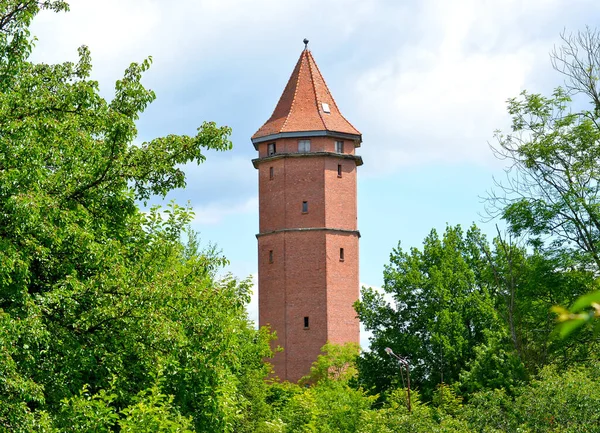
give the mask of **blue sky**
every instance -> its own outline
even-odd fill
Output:
[[[442,231],[447,224],[468,226],[474,221],[490,234],[494,234],[494,223],[481,223],[482,197],[493,185],[492,176],[502,176],[503,163],[495,160],[489,148],[495,129],[507,130],[509,123],[504,101],[524,90],[547,93],[562,82],[562,77],[551,69],[548,53],[559,40],[560,32],[600,26],[600,3],[596,0],[432,0],[410,1],[386,0],[105,0],[101,1],[71,0],[71,12],[64,14],[43,13],[35,20],[32,31],[39,39],[32,59],[49,63],[76,59],[76,47],[85,44],[91,48],[95,77],[104,95],[110,98],[116,81],[130,62],[153,56],[153,65],[143,81],[158,97],[139,120],[139,142],[170,133],[193,134],[202,121],[210,119],[233,128],[234,151],[221,154],[209,153],[206,164],[187,167],[188,187],[168,196],[183,204],[189,200],[197,213],[194,225],[205,242],[217,243],[231,261],[230,272],[240,277],[257,274],[256,235],[258,228],[257,176],[250,160],[256,155],[249,137],[269,118],[301,52],[305,36],[320,69],[344,116],[364,134],[360,152],[365,162],[358,175],[361,283],[381,287],[383,266],[399,240],[404,247],[419,246],[432,227]],[[250,306],[250,315],[255,317],[255,304]]]

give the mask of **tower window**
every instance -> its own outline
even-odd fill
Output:
[[[337,176],[340,177],[342,177],[342,165],[340,164],[338,164],[337,172]]]
[[[276,144],[274,143],[269,143],[268,146],[268,155],[274,155],[276,152]]]
[[[269,250],[269,263],[273,263],[274,262],[273,255],[273,250]]]
[[[308,203],[307,201],[303,201],[302,204],[302,213],[307,213],[308,211]]]
[[[306,316],[304,318],[304,329],[309,329],[309,318],[310,317]]]
[[[336,141],[335,144],[335,152],[338,153],[344,153],[344,142],[342,141]]]
[[[340,260],[340,261],[344,261],[344,248],[340,248],[339,254]]]
[[[299,140],[298,143],[298,152],[303,153],[311,152],[310,151],[310,140]]]
[[[275,168],[271,167],[269,169],[269,178],[271,181],[274,177],[274,169]]]

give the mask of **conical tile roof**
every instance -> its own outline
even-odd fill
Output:
[[[360,141],[360,132],[349,123],[340,112],[322,76],[310,51],[305,49],[301,54],[299,59],[273,113],[269,119],[252,137],[252,141],[256,143],[280,134],[290,133],[309,132],[337,133],[353,135]]]

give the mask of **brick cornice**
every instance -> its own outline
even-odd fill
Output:
[[[361,156],[355,155],[331,152],[307,152],[305,153],[301,152],[293,153],[276,153],[272,155],[265,157],[252,159],[253,167],[257,168],[260,163],[273,161],[278,159],[291,158],[318,157],[332,157],[342,159],[349,159],[354,160],[357,166],[363,165],[363,161]]]
[[[351,230],[335,228],[318,227],[314,228],[292,228],[280,229],[262,233],[255,234],[257,238],[268,235],[281,233],[292,232],[299,232],[320,231],[324,231],[336,233],[348,234],[357,235],[360,239],[360,232],[357,230]]]
[[[355,147],[361,147],[362,137],[361,135],[325,130],[314,130],[312,131],[304,131],[284,132],[276,133],[256,138],[251,140],[256,150],[258,150],[258,144],[264,142],[287,138],[300,138],[323,137],[339,138],[353,141]]]

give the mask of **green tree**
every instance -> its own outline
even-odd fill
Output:
[[[192,216],[190,210],[173,204],[163,212],[157,208],[142,213],[137,204],[186,185],[183,164],[204,161],[203,150],[230,150],[229,128],[205,121],[193,136],[168,135],[134,146],[137,118],[156,96],[141,83],[143,73],[150,67],[150,59],[130,65],[115,86],[115,97],[108,102],[99,95],[97,83],[89,78],[92,66],[89,49],[80,47],[78,62],[53,65],[31,63],[27,59],[32,47],[28,26],[39,9],[66,10],[68,5],[61,1],[7,0],[0,4],[0,293],[0,429],[19,432],[46,431],[61,425],[65,412],[74,420],[70,427],[82,432],[89,413],[105,413],[107,428],[150,422],[155,415],[185,427],[189,418],[198,431],[251,431],[264,399],[268,367],[261,360],[270,354],[267,331],[254,331],[245,311],[251,285],[230,276],[217,279],[217,271],[227,261],[210,248],[202,249],[187,228]],[[161,373],[163,378],[159,386],[154,379]]]
[[[598,81],[600,74],[600,33],[588,29],[573,35],[563,35],[564,44],[551,54],[555,69],[564,74],[566,89],[558,87],[550,97],[522,92],[521,97],[508,100],[508,111],[512,118],[512,131],[508,134],[497,132],[497,145],[493,147],[498,157],[508,162],[506,183],[498,183],[498,189],[490,195],[488,202],[490,211],[506,220],[512,233],[529,235],[535,245],[547,244],[553,250],[569,251],[585,264],[592,264],[597,270],[600,266],[598,243],[600,236],[600,200],[598,180],[599,175],[597,162],[600,155],[600,106]],[[592,105],[591,109],[579,109],[572,97],[579,99],[588,97]]]
[[[508,236],[508,241],[499,235],[493,242],[493,248],[481,245],[486,257],[487,265],[484,272],[491,283],[491,292],[496,302],[496,309],[506,325],[506,339],[498,339],[491,345],[486,345],[487,354],[479,351],[482,363],[478,363],[478,369],[490,362],[499,366],[508,366],[517,361],[523,363],[529,374],[536,374],[543,366],[553,362],[586,359],[594,350],[593,346],[582,344],[590,334],[583,334],[569,342],[561,341],[554,333],[554,317],[549,310],[558,303],[565,303],[594,286],[596,277],[593,271],[579,267],[568,254],[550,254],[540,247],[529,251]],[[497,379],[512,377],[506,370],[497,370]]]
[[[263,422],[259,431],[266,432],[358,432],[363,411],[369,411],[376,397],[368,396],[362,389],[351,386],[356,374],[355,360],[358,354],[358,345],[349,343],[342,346],[328,343],[322,349],[322,353],[313,364],[310,374],[301,381],[302,385],[286,383],[275,383],[271,385],[269,401],[273,410],[270,420]]]
[[[367,330],[372,330],[371,351],[363,353],[358,363],[361,383],[380,390],[399,382],[400,374],[397,364],[385,354],[384,347],[391,347],[396,353],[411,363],[411,383],[429,399],[437,383],[456,381],[464,367],[474,358],[476,347],[487,342],[491,337],[502,330],[502,325],[494,306],[494,300],[490,294],[488,281],[482,277],[485,261],[480,246],[485,240],[477,228],[473,227],[466,233],[458,226],[447,228],[441,239],[434,229],[425,239],[422,251],[415,248],[405,253],[400,246],[390,254],[390,264],[384,270],[384,291],[393,298],[393,303],[387,302],[382,294],[370,288],[363,288],[361,301],[356,304],[357,311]]]
[[[580,32],[562,35],[563,43],[551,53],[552,66],[564,76],[564,87],[557,87],[551,96],[522,92],[520,97],[508,100],[508,111],[512,118],[511,133],[496,132],[497,143],[493,148],[497,156],[509,163],[506,179],[490,194],[488,202],[490,214],[506,219],[510,232],[528,237],[529,243],[548,257],[559,262],[557,269],[561,271],[574,270],[597,273],[600,268],[600,192],[598,164],[600,150],[600,31],[588,28]],[[583,305],[577,303],[577,311],[558,310],[563,323],[558,332],[565,336],[595,317],[595,307],[590,303]],[[564,306],[597,285],[588,283],[569,295],[569,299],[560,301]],[[599,298],[597,293],[586,299]]]
[[[501,432],[529,432],[533,433],[552,432],[600,432],[599,392],[598,365],[593,364],[587,367],[572,367],[565,371],[561,371],[555,366],[546,366],[531,383],[516,390],[515,396],[511,398],[502,390],[486,390],[473,394],[459,415],[475,431],[484,433]]]
[[[356,343],[347,343],[343,345],[328,343],[322,347],[321,353],[311,367],[309,375],[302,378],[300,383],[310,384],[330,380],[342,381],[347,382],[355,378],[357,374],[356,361],[360,351],[360,346]]]

